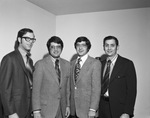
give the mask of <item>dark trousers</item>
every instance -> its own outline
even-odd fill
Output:
[[[101,97],[100,101],[99,110],[99,118],[112,118],[110,109],[109,98],[107,98]]]
[[[70,115],[69,118],[78,118],[75,112],[75,115]]]
[[[99,107],[99,117],[97,118],[112,118],[110,107],[109,98],[104,98],[106,97],[101,96]],[[129,117],[132,118],[132,116]],[[115,118],[120,118],[118,117],[117,117]]]

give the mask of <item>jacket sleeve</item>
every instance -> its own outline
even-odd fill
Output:
[[[0,70],[0,78],[1,94],[1,98],[4,110],[4,112],[6,115],[10,115],[11,114],[16,113],[14,102],[14,100],[12,96],[12,92],[13,80],[15,72],[15,67],[13,63],[12,64],[12,59],[8,56],[10,55],[6,56],[2,59]]]
[[[70,63],[68,69],[67,73],[68,71],[67,75],[68,79],[67,77],[67,106],[71,107],[70,106]]]
[[[92,75],[92,87],[91,102],[90,109],[92,109],[97,110],[98,108],[99,103],[100,99],[101,87],[101,64],[99,60],[96,60],[93,65],[93,71],[91,77]]]
[[[35,69],[33,75],[33,84],[32,97],[32,101],[33,111],[40,110],[41,110],[40,99],[40,95],[41,97],[40,92],[42,81],[43,71],[42,70],[42,66],[39,65],[41,64],[37,62],[35,65]]]
[[[133,115],[133,114],[135,102],[137,90],[137,80],[136,73],[134,65],[132,61],[129,61],[128,64],[127,75],[126,79],[127,77],[127,98],[126,102],[125,111],[124,112],[131,115],[132,117]]]

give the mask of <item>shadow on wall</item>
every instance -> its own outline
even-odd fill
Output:
[[[107,57],[107,55],[105,54],[103,54],[99,57],[95,57],[95,59],[97,59],[101,61],[104,61]]]
[[[44,54],[43,58],[47,58],[45,57],[49,56],[49,53],[45,53],[47,54]]]
[[[71,57],[70,62],[71,62],[76,59],[77,59],[78,56],[77,53],[75,54]]]

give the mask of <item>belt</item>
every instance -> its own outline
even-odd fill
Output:
[[[109,101],[109,96],[107,96],[101,95],[101,98],[105,101]]]

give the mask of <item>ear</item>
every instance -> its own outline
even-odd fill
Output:
[[[20,43],[21,42],[21,38],[19,36],[18,38],[18,42]]]
[[[119,50],[119,44],[117,47],[117,50]]]
[[[105,52],[105,46],[103,44],[103,49]]]

